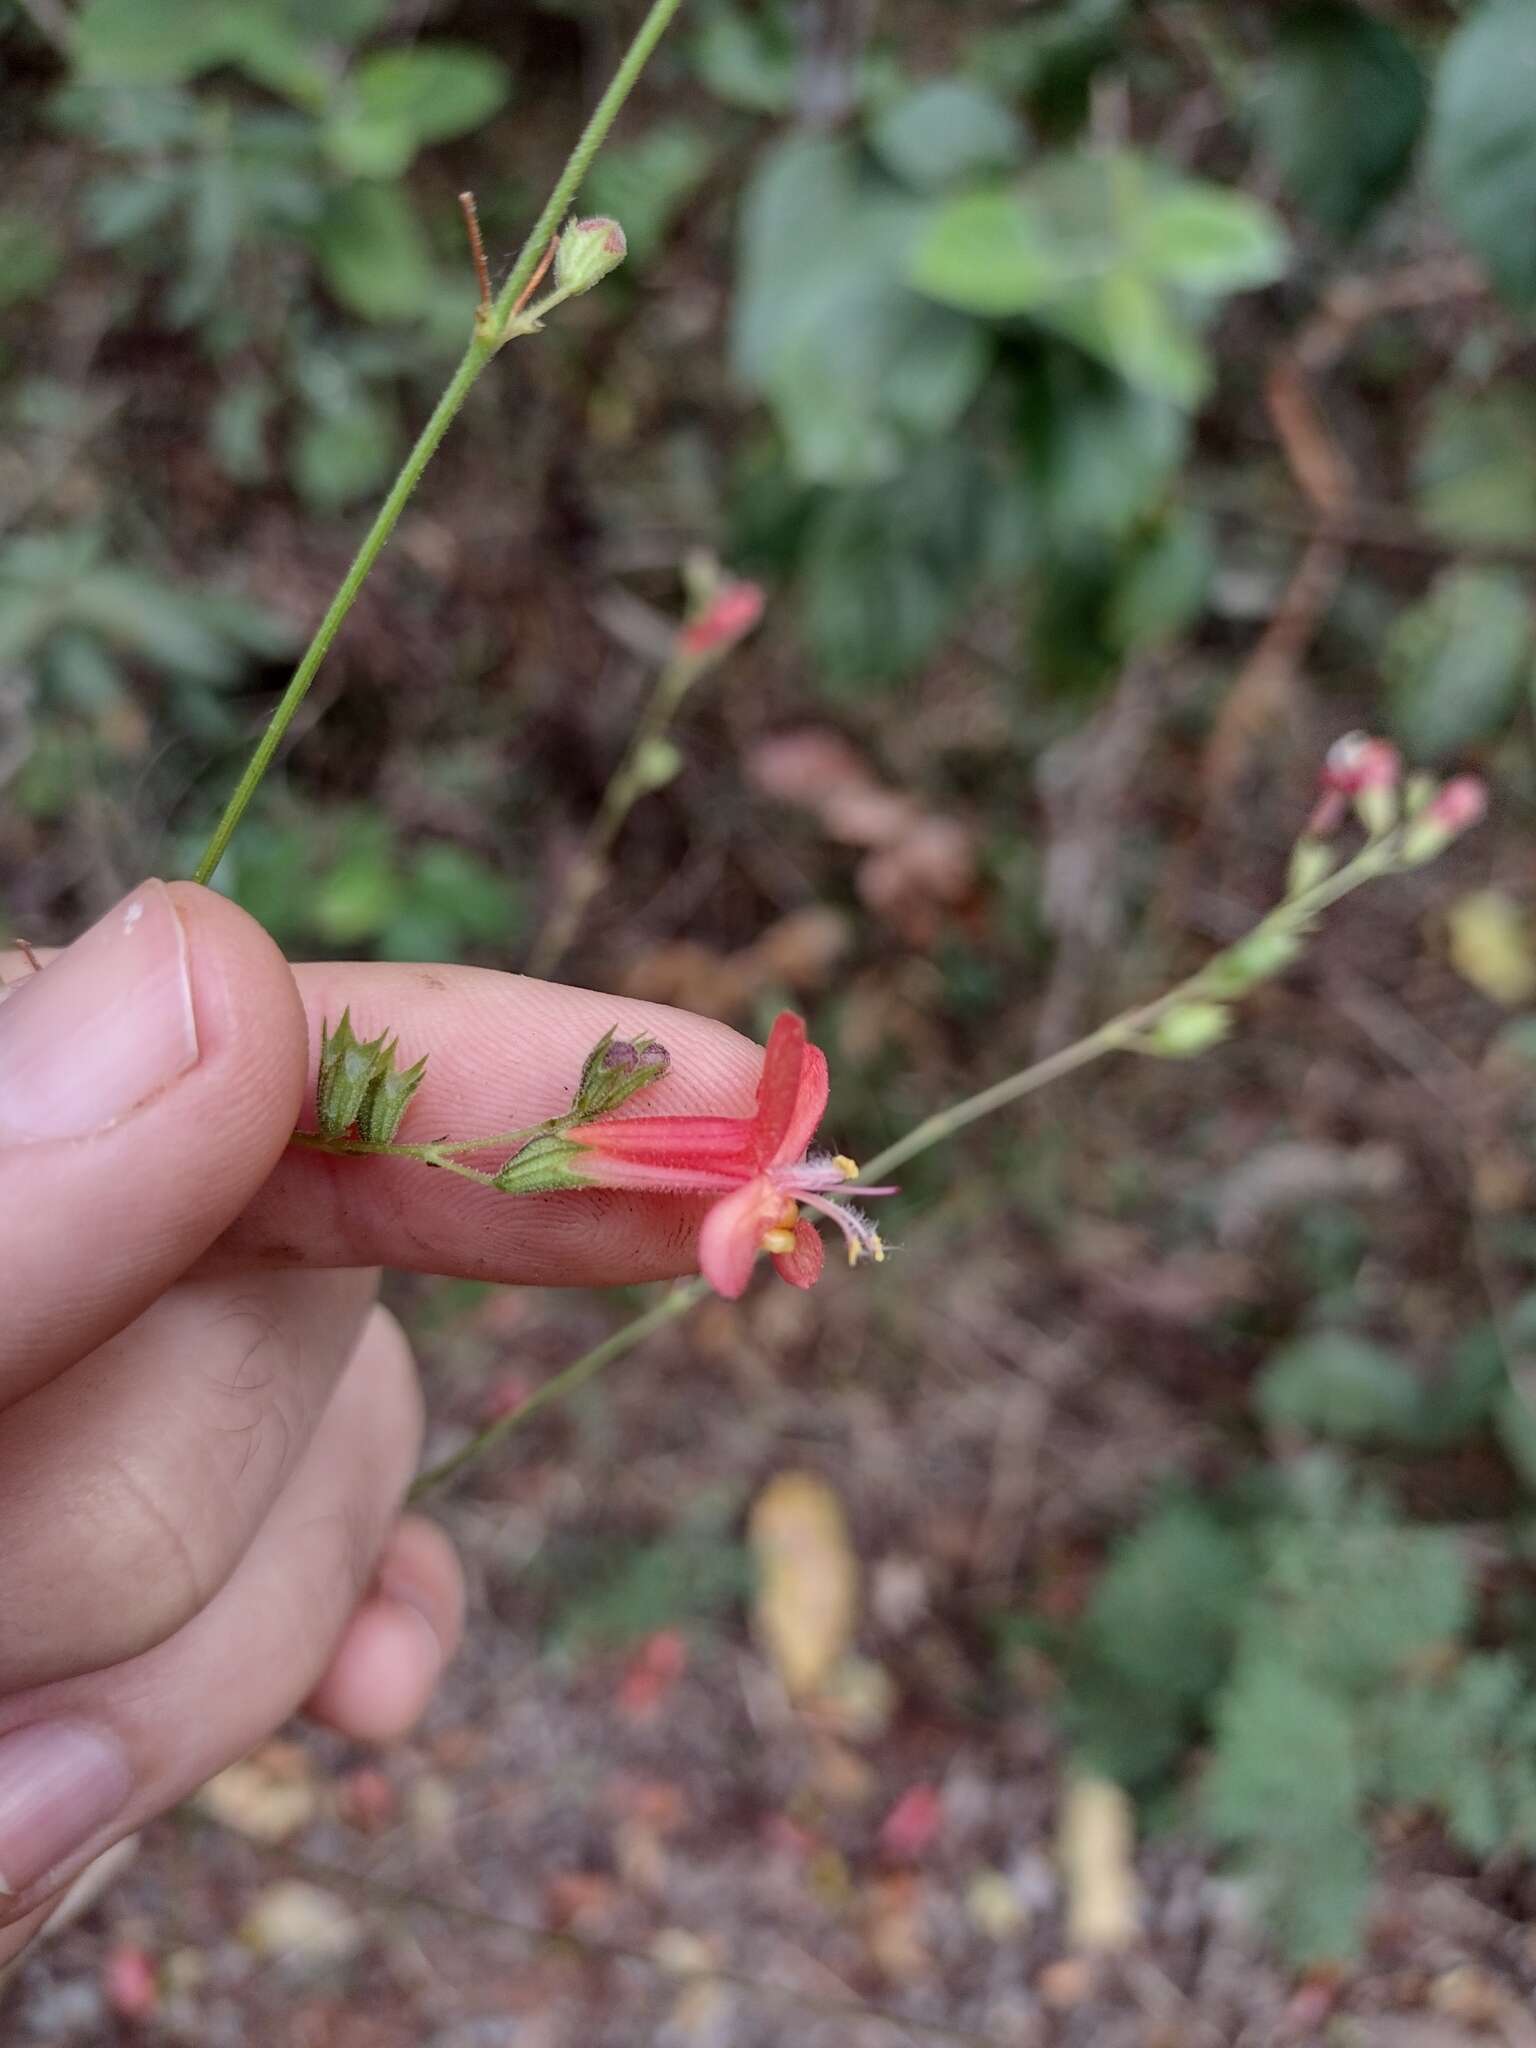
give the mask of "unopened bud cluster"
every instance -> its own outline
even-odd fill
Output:
[[[1316,885],[1334,866],[1332,853],[1320,843],[1334,835],[1352,812],[1373,839],[1402,827],[1401,859],[1412,866],[1433,858],[1484,816],[1487,806],[1486,785],[1475,775],[1459,775],[1440,785],[1424,774],[1405,777],[1400,753],[1390,741],[1357,732],[1345,735],[1331,747],[1325,761],[1317,803],[1293,855],[1292,894]]]
[[[666,1047],[644,1034],[631,1041],[619,1038],[611,1027],[593,1048],[584,1065],[572,1105],[570,1120],[584,1121],[610,1114],[641,1090],[660,1080],[669,1070],[672,1061]]]
[[[425,1076],[426,1056],[404,1071],[397,1067],[398,1042],[386,1031],[373,1041],[363,1042],[355,1036],[347,1009],[333,1034],[324,1023],[316,1092],[316,1112],[321,1134],[337,1140],[355,1134],[372,1145],[393,1143],[411,1099]]]
[[[1354,732],[1337,741],[1326,757],[1315,807],[1289,858],[1285,900],[1246,937],[1214,958],[1131,1041],[1138,1050],[1168,1057],[1191,1057],[1220,1042],[1232,1026],[1230,1004],[1288,967],[1299,956],[1318,910],[1366,879],[1420,865],[1434,858],[1486,814],[1488,791],[1478,776],[1460,775],[1440,784],[1426,775],[1405,777],[1401,757],[1390,741]],[[1346,866],[1332,837],[1352,814],[1368,835],[1364,846]]]

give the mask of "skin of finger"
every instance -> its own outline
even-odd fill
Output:
[[[46,1898],[55,1896],[96,1854],[178,1802],[281,1725],[315,1687],[377,1567],[377,1560],[417,1457],[422,1423],[420,1396],[408,1342],[387,1312],[376,1309],[302,1463],[231,1579],[199,1615],[167,1642],[121,1666],[62,1681],[0,1702],[0,1734],[49,1718],[67,1718],[113,1729],[134,1766],[134,1789],[122,1812],[39,1882],[0,1902],[0,1926],[19,1922]]]
[[[751,1114],[762,1050],[725,1025],[661,1006],[474,968],[325,964],[294,969],[310,1021],[314,1069],[322,1019],[334,1022],[347,1007],[359,1036],[397,1032],[402,1065],[428,1054],[427,1074],[400,1137],[466,1137],[525,1126],[568,1108],[586,1053],[610,1025],[625,1037],[648,1031],[671,1051],[671,1071],[635,1106],[648,1114]],[[699,1225],[708,1204],[692,1198],[597,1191],[506,1197],[412,1162],[375,1158],[339,1158],[291,1149],[217,1249],[217,1259],[284,1266],[374,1264],[489,1280],[545,1285],[622,1284],[694,1271]]]
[[[291,972],[266,932],[238,907],[207,890],[176,883],[169,891],[186,933],[200,1056],[192,1070],[111,1127],[86,1138],[0,1148],[0,1408],[23,1396],[127,1326],[207,1249],[267,1178],[294,1126],[304,1087],[305,1022]]]
[[[128,1329],[0,1415],[0,1693],[125,1661],[173,1635],[223,1586],[303,1455],[374,1303],[377,1274],[362,1268],[354,1273],[264,1274],[185,1282],[168,1292]]]
[[[451,1543],[443,1532],[422,1517],[408,1516],[396,1525],[381,1559],[374,1590],[352,1618],[329,1667],[305,1705],[306,1715],[356,1740],[389,1741],[406,1734],[424,1712],[444,1666],[455,1653],[462,1634],[465,1598],[462,1571]]]

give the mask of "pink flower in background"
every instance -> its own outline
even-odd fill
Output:
[[[895,1189],[853,1187],[858,1168],[843,1156],[806,1152],[825,1110],[830,1086],[825,1055],[808,1043],[803,1020],[786,1012],[776,1020],[769,1038],[752,1118],[665,1116],[603,1119],[571,1128],[561,1140],[581,1155],[570,1162],[579,1184],[719,1195],[701,1227],[699,1268],[717,1292],[733,1300],[745,1291],[759,1250],[768,1250],[780,1275],[802,1289],[813,1285],[823,1268],[821,1236],[799,1206],[828,1217],[844,1232],[851,1263],[885,1256],[880,1237],[869,1221],[832,1194],[884,1195]]]
[[[1451,836],[1456,836],[1480,822],[1488,809],[1488,790],[1481,778],[1470,774],[1452,778],[1440,788],[1423,813],[1423,819]]]
[[[685,624],[679,632],[678,643],[682,652],[696,658],[718,654],[725,651],[753,630],[761,618],[765,602],[765,594],[761,586],[751,581],[726,581],[717,588],[703,610]]]

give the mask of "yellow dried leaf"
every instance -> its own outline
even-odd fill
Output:
[[[1067,1932],[1071,1947],[1088,1952],[1119,1951],[1134,1941],[1138,1932],[1137,1885],[1133,1866],[1134,1818],[1130,1800],[1121,1788],[1108,1780],[1087,1776],[1071,1776],[1066,1785],[1059,1828],[1058,1855],[1067,1896]]]
[[[232,1764],[202,1787],[195,1802],[202,1810],[224,1826],[254,1841],[270,1845],[283,1843],[306,1827],[314,1816],[317,1804],[316,1789],[307,1775],[293,1775],[286,1766],[273,1770],[260,1754]]]
[[[759,1496],[750,1515],[749,1538],[758,1571],[753,1620],[757,1635],[792,1700],[814,1696],[849,1646],[857,1619],[858,1569],[840,1502],[824,1481],[809,1472],[787,1471],[774,1477]]]
[[[1521,910],[1504,892],[1491,888],[1462,896],[1448,912],[1450,955],[1455,968],[1478,992],[1504,1007],[1516,1007],[1536,995],[1536,958],[1529,921]]]

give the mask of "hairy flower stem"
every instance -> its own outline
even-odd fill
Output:
[[[1315,916],[1357,888],[1399,867],[1405,831],[1400,827],[1372,838],[1353,860],[1307,890],[1298,892],[1276,907],[1246,935],[1160,997],[1120,1013],[1083,1038],[924,1120],[905,1136],[860,1166],[860,1173],[872,1181],[982,1119],[1110,1053],[1138,1049],[1159,1021],[1184,1004],[1204,999],[1220,991],[1230,996],[1225,972],[1242,949],[1264,936],[1302,934]],[[657,1304],[615,1331],[512,1410],[478,1432],[455,1454],[420,1476],[409,1497],[416,1500],[471,1464],[539,1410],[586,1383],[662,1327],[684,1315],[711,1293],[702,1278],[673,1287]]]
[[[566,163],[491,310],[490,321],[478,318],[467,350],[390,489],[237,784],[193,874],[201,884],[210,881],[348,612],[389,538],[406,503],[474,384],[497,352],[508,321],[521,302],[592,161],[660,39],[681,5],[681,0],[653,0],[646,18]]]

